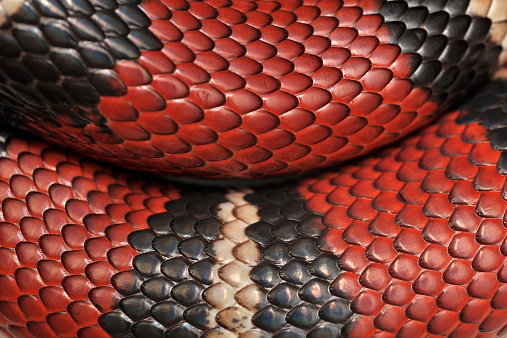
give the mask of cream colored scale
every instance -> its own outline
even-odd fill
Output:
[[[258,307],[266,297],[267,291],[261,288],[251,281],[249,275],[252,268],[261,262],[261,253],[259,245],[247,237],[245,231],[247,227],[259,221],[258,208],[244,200],[245,195],[252,192],[245,189],[240,191],[232,190],[225,196],[229,201],[218,205],[217,215],[223,222],[219,232],[219,239],[214,241],[211,248],[217,261],[214,273],[214,284],[203,291],[203,298],[217,310],[210,312],[209,327],[216,327],[206,332],[205,337],[210,338],[218,337],[222,338],[237,337],[248,338],[259,337],[262,331],[254,327],[251,321],[252,317],[259,309]]]
[[[479,16],[490,18],[493,23],[491,29],[491,37],[492,41],[502,46],[503,50],[499,59],[499,65],[504,65],[507,61],[507,0],[470,0],[469,13]]]

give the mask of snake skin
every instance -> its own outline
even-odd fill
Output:
[[[43,136],[52,143],[128,168],[177,175],[236,178],[257,178],[267,176],[292,175],[342,162],[397,140],[427,123],[491,74],[496,65],[505,33],[507,20],[501,0],[431,0],[391,1],[387,0],[219,1],[61,0],[10,0],[0,3],[0,112],[7,122]]]
[[[395,337],[505,337],[507,333],[507,231],[504,222],[507,207],[505,147],[502,139],[507,113],[507,80],[496,80],[460,108],[394,146],[321,175],[278,186],[239,190],[166,184],[87,159],[26,136],[5,136],[0,161],[0,332],[7,337],[105,337],[109,336],[162,337]]]
[[[0,337],[372,337],[507,337],[507,67],[497,73],[497,80],[478,91],[499,63],[507,61],[507,6],[503,0],[286,0],[276,1],[204,0],[0,0],[0,116],[5,122],[0,131]],[[400,142],[337,168],[296,181],[255,188],[214,188],[170,183],[151,175],[115,168],[110,162],[134,170],[176,175],[224,178],[252,178],[298,174],[343,162],[368,153],[426,125],[457,101],[460,107]],[[8,128],[8,123],[40,135],[53,145]]]

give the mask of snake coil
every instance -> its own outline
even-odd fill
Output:
[[[13,337],[382,337],[506,337],[507,329],[507,75],[502,65],[507,59],[507,5],[501,0],[298,0],[258,1],[236,0],[0,0],[0,139],[0,336]],[[145,173],[212,179],[233,179],[227,187],[213,188],[169,182]],[[306,173],[306,178],[251,188],[235,186],[234,180],[277,178]],[[16,130],[34,132],[45,141]]]

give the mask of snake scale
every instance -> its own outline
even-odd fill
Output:
[[[203,0],[0,0],[0,337],[8,337],[412,337],[507,337],[507,69],[507,3],[502,0]]]

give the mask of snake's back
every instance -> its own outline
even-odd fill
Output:
[[[0,116],[6,122],[0,128],[0,337],[242,337],[456,337],[507,337],[507,67],[496,72],[496,79],[485,85],[496,68],[507,60],[507,6],[503,0],[343,0],[269,1],[211,0],[0,0]],[[271,186],[241,187],[210,187],[168,183],[160,175],[253,179],[271,177]],[[6,126],[9,124],[39,134],[45,141]],[[281,182],[282,176],[305,174],[303,179]],[[318,174],[307,171],[342,163]]]
[[[270,188],[235,189],[176,186],[155,182],[81,157],[27,137],[7,137],[0,162],[0,198],[2,202],[0,230],[0,331],[8,336],[23,337],[95,337],[118,336],[155,337],[235,337],[368,337],[373,336],[424,337],[431,335],[458,337],[501,337],[507,335],[507,232],[504,222],[506,211],[506,145],[501,136],[506,125],[507,82],[499,81],[485,88],[473,101],[407,139],[372,156],[315,177]]]
[[[5,121],[34,132],[55,144],[129,168],[173,175],[246,179],[299,174],[311,170],[335,165],[393,142],[428,123],[444,110],[464,97],[470,89],[488,78],[496,67],[506,29],[502,1],[267,1],[137,1],[7,0],[2,3],[0,90]]]

